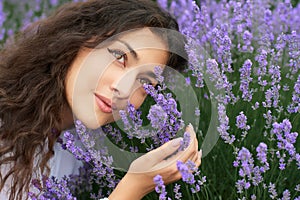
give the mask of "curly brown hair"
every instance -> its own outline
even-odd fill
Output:
[[[146,0],[90,0],[92,1],[65,4],[49,17],[34,23],[23,31],[17,34],[16,39],[5,47],[0,53],[0,167],[9,165],[9,170],[5,173],[1,170],[0,179],[0,192],[10,178],[11,187],[9,200],[26,198],[34,173],[39,170],[43,173],[49,174],[50,170],[47,164],[50,158],[54,155],[53,146],[59,136],[52,128],[57,128],[59,134],[63,118],[64,109],[68,107],[65,95],[64,80],[68,69],[81,47],[94,48],[102,41],[113,35],[135,28],[156,27],[178,30],[178,26],[175,20],[152,1]],[[168,66],[183,66],[184,58],[170,53]],[[36,160],[37,155],[40,160]]]

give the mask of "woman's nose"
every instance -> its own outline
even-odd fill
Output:
[[[130,96],[132,92],[138,85],[136,82],[136,75],[137,74],[128,72],[128,73],[125,74],[115,79],[113,83],[111,84],[111,88],[113,91],[116,98],[124,99],[128,99]]]

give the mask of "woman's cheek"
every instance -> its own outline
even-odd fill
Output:
[[[145,99],[147,96],[147,94],[145,90],[143,90],[145,89],[141,87],[137,89],[133,94],[130,99],[131,104],[133,104],[134,105],[136,109],[140,107],[143,103]]]

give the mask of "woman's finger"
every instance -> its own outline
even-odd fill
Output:
[[[193,160],[194,156],[197,154],[198,150],[198,142],[196,137],[191,138],[191,140],[189,145],[184,151],[180,152],[179,153],[177,159],[183,161],[181,162],[185,162],[190,159],[191,160]]]
[[[202,155],[202,150],[200,150],[198,154],[198,157],[196,161],[195,162],[197,168],[201,165]]]
[[[177,151],[180,144],[183,139],[181,137],[172,140],[166,143],[160,147],[150,152],[149,151],[149,156],[150,156],[155,159],[153,159],[154,163],[157,163],[164,160],[169,157]],[[194,151],[197,150],[198,146],[198,141],[197,141],[195,132],[192,125],[190,124],[186,127],[186,131],[190,133],[190,143],[187,149],[193,149],[190,151]]]
[[[168,157],[177,151],[179,147],[182,140],[181,136],[180,138],[178,138],[171,140],[168,142],[164,144],[160,147],[147,153],[146,156],[150,157],[152,159],[146,159],[152,162],[151,163],[147,163],[147,165],[151,165],[153,166],[163,161]]]
[[[202,150],[198,151],[198,152],[194,158],[193,162],[197,165],[197,167],[201,164],[202,154]],[[199,165],[196,164],[199,163]]]
[[[197,151],[193,156],[191,160],[191,161],[195,163],[199,158],[199,152]]]
[[[189,159],[192,160],[193,158],[197,156],[198,148],[198,143],[195,132],[192,125],[191,124],[186,127],[186,131],[190,133],[190,144],[185,150],[177,152],[181,142],[184,139],[180,138],[177,138],[170,141],[164,144],[160,147],[156,149],[149,152],[143,156],[142,161],[141,159],[139,160],[143,162],[152,170],[158,170],[172,165],[176,163],[177,160],[182,160],[180,161],[185,162]]]

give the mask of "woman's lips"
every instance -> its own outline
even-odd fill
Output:
[[[100,110],[105,113],[112,113],[112,101],[109,99],[105,97],[95,93],[95,95],[96,103]]]

